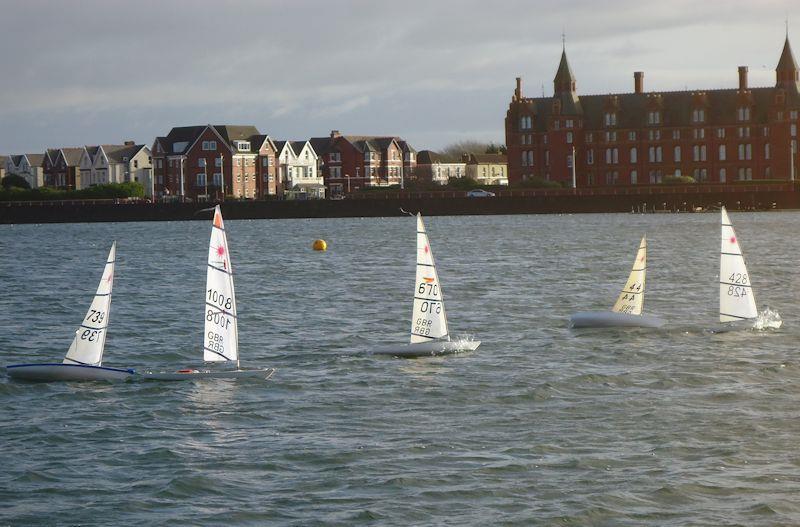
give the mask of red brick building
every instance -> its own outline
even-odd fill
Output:
[[[83,148],[73,147],[69,148],[55,148],[46,150],[42,163],[44,178],[44,186],[53,187],[65,190],[75,190],[81,188],[80,160],[84,150]]]
[[[206,125],[173,128],[167,136],[157,137],[152,148],[152,157],[155,192],[156,196],[182,196],[193,199],[203,195],[211,199],[219,199],[224,195],[239,198],[257,198],[276,194],[276,180],[275,145],[269,137],[261,134],[254,126]]]
[[[757,179],[798,179],[798,128],[800,124],[800,72],[787,36],[776,70],[775,87],[749,87],[748,68],[742,65],[738,70],[738,87],[734,89],[694,90],[667,92],[648,92],[644,90],[644,73],[635,71],[633,93],[579,96],[576,89],[576,81],[564,50],[554,81],[553,97],[524,98],[519,77],[505,120],[509,181],[512,185],[534,178],[571,183],[573,151],[576,160],[575,171],[577,186],[654,184],[669,176],[691,176],[698,182],[727,182]]]
[[[344,136],[334,129],[329,137],[313,138],[309,140],[319,157],[320,169],[330,196],[335,196],[354,191],[364,187],[372,187],[400,185],[402,181],[415,178],[416,150],[401,138],[388,136]]]

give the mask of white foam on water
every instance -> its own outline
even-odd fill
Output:
[[[782,324],[782,320],[780,314],[777,312],[767,307],[762,311],[760,312],[753,325],[753,329],[757,330],[776,329],[780,328]]]

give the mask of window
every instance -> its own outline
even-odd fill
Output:
[[[222,174],[220,173],[214,173],[213,176],[213,185],[220,187],[222,186]]]
[[[660,140],[661,136],[660,134],[660,130],[649,130],[648,132],[648,136],[650,141],[655,141]]]
[[[619,160],[618,149],[616,148],[610,148],[606,150],[606,164],[618,164]]]
[[[523,129],[530,129],[532,126],[532,118],[529,116],[524,116],[520,118],[520,128]]]
[[[528,166],[527,163],[527,153],[528,152],[524,151],[521,153],[521,157],[522,161],[521,164],[523,167]]]
[[[705,114],[704,109],[694,109],[692,115],[692,121],[696,123],[701,123],[705,121]]]
[[[739,144],[738,147],[738,159],[740,160],[744,160],[745,158],[745,145],[743,144]]]
[[[269,158],[267,157],[263,157],[262,160],[262,167],[269,167]]]
[[[137,164],[139,163],[138,160],[134,160],[133,164],[134,168],[138,168],[139,165]]]
[[[707,150],[706,145],[701,145],[700,148],[700,160],[702,161],[706,161],[707,159]]]
[[[763,137],[768,137],[769,135],[769,128],[766,126],[764,126],[762,130],[762,133]]]
[[[611,171],[613,172],[606,173],[606,184],[609,185],[613,185],[617,183],[618,181],[618,172],[616,171]]]
[[[157,158],[156,163],[157,168],[163,168],[163,159],[158,159]]]
[[[630,173],[630,182],[632,185],[636,185],[637,184],[638,174],[636,170],[632,170]]]
[[[740,121],[749,121],[750,119],[750,108],[748,107],[739,107],[737,110],[737,119]]]
[[[673,130],[672,136],[673,140],[679,140],[681,136],[680,131],[681,130]]]
[[[573,129],[573,120],[569,119],[568,118],[565,122],[565,128],[571,129],[572,127]]]
[[[768,143],[767,142],[764,146],[764,158],[765,160],[769,160],[770,158],[770,144]]]
[[[586,154],[587,156],[587,164],[592,165],[594,162],[593,150],[591,149],[589,150],[588,150]]]
[[[722,183],[726,182],[726,170],[725,168],[721,168],[719,171],[719,181]]]
[[[794,124],[794,123],[790,125],[790,134],[792,137],[796,137],[797,135],[797,124]]]
[[[549,153],[550,152],[546,150],[545,153],[545,165],[548,166],[550,165]]]
[[[617,121],[617,118],[616,113],[612,112],[606,112],[604,116],[604,120],[605,126],[615,126]]]
[[[749,138],[750,136],[750,128],[748,127],[739,127],[738,130],[738,137],[741,138]]]
[[[617,139],[617,133],[614,131],[610,132],[605,132],[605,138],[606,142],[615,142]]]
[[[674,162],[678,163],[681,162],[681,147],[679,146],[675,146],[674,149],[673,154],[673,158]]]
[[[202,168],[206,167],[206,159],[204,158],[198,158],[198,165],[196,165],[200,168]]]
[[[554,128],[555,130],[559,130],[560,128],[560,122],[557,118],[554,122]]]
[[[751,160],[752,158],[752,145],[750,144],[746,144],[745,147],[745,159],[747,160]]]
[[[720,138],[725,138],[725,129],[723,128],[718,128],[717,131],[717,137]]]
[[[221,157],[217,157],[216,159],[215,157],[215,167],[222,167],[222,159]]]
[[[694,139],[704,139],[705,137],[704,131],[706,131],[702,128],[698,128],[700,129],[694,129],[693,131],[693,135]]]
[[[203,173],[200,173],[196,174],[196,186],[200,187],[204,187],[206,184],[206,175]]]
[[[647,115],[647,118],[648,124],[652,125],[656,125],[660,124],[661,120],[661,118],[660,111],[649,111]]]
[[[719,145],[719,149],[718,156],[720,161],[725,161],[726,159],[726,145],[722,144],[723,145]]]
[[[341,160],[341,156],[340,152],[333,152],[329,154],[329,158],[331,162],[340,162]]]
[[[237,141],[236,143],[238,151],[249,151],[250,149],[250,143],[247,141]]]
[[[571,132],[567,132],[566,135],[566,141],[568,144],[572,144],[573,142],[573,133]]]
[[[534,155],[533,151],[528,151],[528,166],[533,166],[534,164]],[[458,172],[460,173],[460,168],[457,168]]]
[[[790,111],[790,119],[793,120],[797,120],[798,118],[798,112],[797,110],[794,110]]]
[[[629,151],[630,157],[630,163],[637,163],[637,147],[632,147],[634,148],[630,148],[630,153]]]
[[[217,149],[217,145],[216,141],[203,141],[202,144],[202,150],[207,151],[212,151]]]
[[[587,133],[585,137],[585,141],[588,143],[594,142],[593,141],[593,133]]]

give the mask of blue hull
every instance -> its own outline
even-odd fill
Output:
[[[135,369],[122,369],[97,366],[65,364],[59,363],[41,363],[39,364],[22,364],[6,366],[6,372],[10,378],[21,380],[49,382],[56,381],[115,381],[131,379],[135,374]]]

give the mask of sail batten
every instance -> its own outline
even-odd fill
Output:
[[[752,286],[740,244],[725,207],[721,207],[721,214],[720,280],[719,313],[719,322],[729,322],[756,318],[758,313]]]
[[[421,215],[417,213],[417,241],[416,278],[413,303],[410,338],[410,343],[426,342],[433,339],[448,339],[449,335],[442,291],[432,252],[429,241]]]
[[[642,315],[644,296],[646,272],[647,267],[646,262],[646,236],[644,236],[641,241],[630,275],[617,300],[612,309],[613,312],[637,315]]]
[[[114,276],[116,242],[113,242],[110,250],[101,279],[92,302],[86,315],[76,331],[74,338],[63,361],[64,364],[75,364],[95,366],[101,366],[109,319]]]
[[[238,361],[238,321],[232,269],[227,239],[220,208],[217,204],[214,210],[214,216],[209,245],[204,313],[204,332],[203,337],[204,361],[213,362]]]

